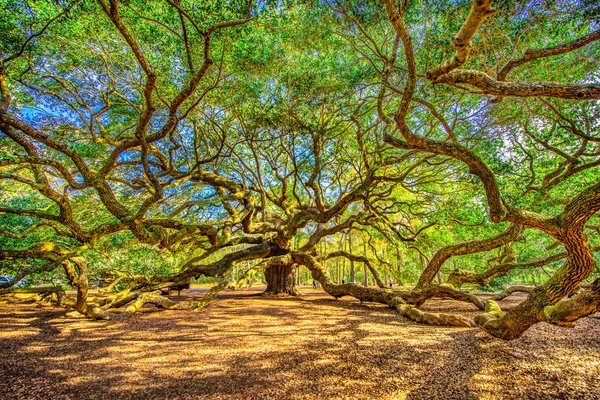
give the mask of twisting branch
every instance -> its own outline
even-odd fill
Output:
[[[385,283],[381,279],[378,272],[374,267],[371,262],[367,257],[362,256],[354,255],[345,251],[337,251],[328,254],[322,258],[325,260],[327,260],[338,257],[343,257],[351,261],[356,262],[360,262],[367,266],[367,267],[373,276],[376,283],[379,288],[384,288],[386,287]]]
[[[297,251],[291,253],[293,261],[300,265],[306,266],[311,272],[313,279],[317,280],[328,294],[336,298],[347,296],[351,296],[362,301],[376,302],[387,305],[397,310],[401,316],[419,323],[434,325],[440,325],[466,327],[470,327],[474,326],[473,321],[463,317],[454,315],[423,312],[416,307],[409,304],[404,300],[403,296],[410,296],[410,293],[404,293],[378,288],[371,288],[362,286],[354,283],[336,284],[332,283],[324,269],[316,259],[307,253]],[[454,289],[450,288],[439,287],[445,296],[453,297],[453,292],[458,292]],[[433,290],[424,296],[433,297]],[[423,299],[423,294],[418,294],[418,299]]]
[[[70,12],[70,11],[81,1],[77,0],[67,7],[61,12],[54,17],[49,20],[40,30],[30,35],[21,46],[19,50],[15,53],[1,60],[0,64],[7,64],[11,61],[16,59],[22,56],[27,47],[32,40],[44,34],[45,31],[56,21],[63,16]]]
[[[567,44],[539,50],[527,50],[522,58],[510,61],[498,72],[497,81],[482,72],[470,70],[456,70],[467,61],[471,47],[470,42],[486,17],[492,15],[496,12],[492,7],[492,0],[473,0],[470,12],[462,26],[452,41],[456,51],[455,56],[427,72],[426,76],[433,84],[445,84],[455,86],[463,84],[475,87],[481,94],[496,95],[495,101],[499,101],[505,96],[528,97],[537,97],[541,96],[579,100],[595,100],[600,99],[600,85],[594,84],[563,84],[544,82],[520,83],[510,83],[504,82],[508,74],[512,69],[535,59],[567,53],[600,39],[600,31],[595,31],[579,39]]]
[[[571,52],[595,41],[600,40],[600,30],[596,30],[588,34],[569,43],[555,46],[543,49],[531,50],[533,49],[527,49],[521,58],[511,60],[502,67],[498,73],[497,77],[498,81],[504,81],[509,73],[514,69],[526,63],[536,59],[554,56]]]
[[[482,286],[489,284],[494,279],[508,274],[512,269],[529,268],[541,268],[546,265],[565,259],[567,256],[567,252],[562,252],[551,256],[529,262],[513,263],[515,262],[503,263],[494,266],[485,271],[478,273],[459,270],[452,271],[448,278],[448,282],[455,286],[459,286],[465,283],[470,283]],[[591,249],[595,252],[600,251],[600,246],[597,246]]]
[[[500,96],[527,97],[537,97],[541,96],[575,100],[596,100],[600,99],[600,85],[596,84],[565,84],[545,82],[520,83],[508,82],[504,82],[495,80],[483,72],[472,70],[457,70],[443,75],[437,79],[436,83],[442,83],[454,86],[461,84],[466,84],[479,89],[481,94]]]
[[[492,8],[492,0],[473,0],[470,11],[465,21],[458,32],[452,40],[456,53],[452,58],[430,70],[426,74],[427,79],[435,82],[442,76],[461,66],[467,61],[471,48],[471,40],[483,22],[486,17],[493,15],[497,11]]]
[[[451,257],[475,253],[492,250],[515,240],[523,232],[523,226],[516,224],[510,224],[508,228],[502,233],[496,236],[485,239],[466,242],[447,246],[437,251],[423,272],[420,276],[417,286],[422,287],[430,285],[432,281],[446,260]]]
[[[514,285],[509,287],[501,292],[493,296],[490,300],[497,301],[503,300],[505,298],[513,294],[518,292],[523,293],[531,293],[535,287],[529,286],[518,285]]]

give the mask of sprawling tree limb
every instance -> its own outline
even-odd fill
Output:
[[[475,323],[471,320],[461,316],[449,314],[424,312],[415,307],[402,304],[398,304],[396,308],[399,314],[404,317],[416,322],[429,325],[464,327],[474,327]]]
[[[536,323],[546,321],[544,309],[557,303],[563,298],[576,292],[581,281],[587,277],[595,269],[596,263],[587,238],[580,233],[573,233],[563,241],[567,250],[567,260],[545,284],[534,289],[526,300],[507,313],[488,313],[475,320],[478,325],[492,335],[507,340],[515,339],[522,335],[528,328]]]
[[[564,327],[570,327],[574,326],[573,322],[579,319],[600,311],[600,279],[597,279],[588,289],[566,300],[539,309],[535,319],[540,322],[545,322]],[[516,319],[514,313],[511,315],[503,312],[494,300],[489,300],[486,304],[486,313],[477,316],[475,320],[478,325],[494,335],[504,339],[513,337],[509,334],[511,326],[507,324],[507,321],[523,323],[523,320]],[[526,310],[520,304],[517,308],[521,310]],[[502,335],[497,335],[494,333],[502,333]],[[521,304],[527,303],[529,299],[527,301]]]
[[[442,83],[454,86],[460,84],[466,84],[477,88],[481,94],[485,94],[498,96],[525,97],[550,97],[577,100],[596,100],[600,99],[600,85],[596,84],[565,84],[546,82],[534,82],[522,83],[498,81],[483,72],[472,70],[456,70],[441,76],[437,79],[436,83]]]
[[[405,142],[386,136],[386,141],[398,147],[409,149],[419,148],[438,154],[450,155],[467,164],[471,172],[481,178],[484,183],[493,222],[505,220],[540,229],[556,238],[564,245],[568,255],[566,262],[545,285],[534,290],[528,299],[515,309],[505,314],[494,314],[495,318],[480,319],[480,326],[494,336],[506,339],[513,339],[519,336],[532,325],[539,321],[537,315],[543,307],[554,304],[565,296],[574,292],[580,282],[592,272],[595,266],[593,253],[583,229],[588,220],[600,209],[600,182],[587,188],[578,195],[564,208],[562,213],[552,218],[527,211],[505,206],[500,199],[500,195],[494,174],[482,160],[469,150],[461,146],[448,143],[440,143],[416,137],[407,129],[401,130],[407,142]],[[496,211],[492,212],[494,206]]]
[[[469,283],[484,286],[489,284],[494,279],[498,277],[507,275],[512,269],[531,268],[539,268],[563,259],[567,257],[567,252],[562,252],[542,259],[529,262],[515,263],[513,262],[497,264],[485,271],[478,273],[461,270],[456,270],[451,272],[448,278],[448,282],[455,286],[459,286],[465,283]],[[593,252],[600,251],[600,246],[592,247]]]
[[[314,257],[306,253],[298,251],[292,251],[291,255],[294,262],[307,267],[311,272],[313,278],[319,282],[327,293],[336,298],[347,296],[351,296],[361,301],[375,302],[385,304],[398,310],[399,314],[416,322],[432,325],[441,325],[465,327],[471,327],[474,323],[466,318],[452,315],[423,312],[414,306],[408,305],[401,294],[395,291],[378,288],[369,288],[354,283],[334,284],[329,278],[325,270]],[[455,291],[453,288],[447,288],[450,290]]]
[[[269,242],[265,242],[261,244],[256,245],[234,252],[225,255],[219,260],[210,264],[198,263],[203,257],[197,257],[190,260],[182,267],[182,271],[175,275],[172,279],[176,281],[181,281],[202,275],[214,277],[221,277],[230,271],[234,264],[241,261],[246,261],[283,255],[287,252]]]
[[[525,293],[531,293],[535,287],[530,286],[518,285],[513,285],[499,293],[493,296],[490,300],[499,301],[513,294],[518,292]]]
[[[484,302],[475,295],[464,291],[458,290],[449,285],[443,284],[441,285],[432,285],[425,288],[416,288],[409,292],[402,293],[402,296],[406,303],[412,304],[418,307],[424,304],[428,300],[432,298],[450,299],[470,303],[476,306],[480,310],[484,310],[485,305]]]
[[[64,290],[60,287],[50,286],[48,287],[41,287],[23,288],[19,288],[11,287],[13,288],[0,289],[0,295],[11,294],[33,294],[56,293],[62,293],[64,296]]]
[[[243,276],[233,282],[226,280],[214,286],[198,301],[175,301],[161,295],[159,290],[153,290],[173,283],[168,282],[137,290],[133,292],[128,290],[118,296],[111,302],[101,307],[96,306],[88,307],[85,314],[88,318],[97,319],[104,319],[125,318],[129,317],[140,310],[146,304],[152,304],[160,308],[172,310],[198,310],[207,306],[212,302],[217,299],[218,293],[225,289],[229,289],[234,290],[248,283],[255,274],[265,269],[265,263],[262,262],[246,271]],[[285,260],[290,260],[290,255],[272,258],[280,262],[285,262]],[[128,305],[124,310],[118,311],[108,311],[108,308],[121,307]]]
[[[497,81],[482,72],[470,70],[456,70],[467,61],[470,51],[470,41],[475,34],[486,17],[495,13],[491,5],[492,0],[473,0],[469,15],[452,41],[457,53],[454,57],[427,72],[426,77],[435,84],[441,83],[455,86],[459,84],[466,84],[477,88],[481,93],[497,96],[496,101],[501,100],[504,96],[527,97],[550,97],[580,100],[593,100],[600,99],[600,85],[594,84],[562,84],[542,82],[530,83],[512,83],[504,82],[508,74],[512,69],[535,59],[567,53],[600,39],[600,31],[595,31],[581,38],[567,44],[539,50],[527,50],[522,58],[510,61],[498,72]]]
[[[492,0],[473,0],[470,11],[465,21],[458,32],[452,40],[452,43],[457,53],[450,59],[427,72],[427,80],[435,81],[441,76],[461,66],[467,61],[471,47],[471,40],[487,16],[494,15],[496,11],[491,7]]]
[[[487,166],[483,160],[470,150],[458,144],[441,142],[435,142],[428,139],[418,137],[411,132],[404,121],[397,121],[398,125],[402,127],[401,132],[405,140],[400,140],[390,135],[384,135],[384,142],[403,150],[419,150],[442,155],[449,156],[465,163],[469,168],[469,172],[479,177],[484,185],[491,219],[495,222],[505,221],[507,210],[502,200],[499,188],[493,171]]]
[[[583,231],[583,227],[587,222],[600,208],[600,182],[584,190],[567,205],[561,214],[553,218],[528,211],[506,206],[502,200],[495,175],[482,159],[465,147],[455,143],[437,142],[415,135],[411,130],[406,120],[410,109],[410,103],[415,89],[416,73],[412,43],[405,24],[392,1],[387,0],[385,3],[392,25],[402,40],[408,66],[407,84],[394,118],[397,127],[404,141],[385,135],[384,141],[404,150],[419,150],[449,156],[467,164],[470,172],[480,178],[485,188],[491,218],[494,222],[507,221],[539,229],[559,240],[564,245],[568,255],[567,260],[549,280],[546,284],[535,289],[526,300],[513,310],[505,314],[497,310],[493,310],[478,319],[477,324],[493,336],[509,340],[517,338],[531,326],[540,321],[538,315],[546,306],[555,304],[565,296],[574,293],[580,282],[592,272],[596,264],[590,245]],[[539,87],[534,85],[528,89],[503,82],[499,83],[479,72],[455,70],[443,75],[440,79],[458,79],[462,77],[471,80],[479,80],[480,84],[495,88],[509,86],[514,89],[513,94],[531,95],[537,87],[539,95]],[[545,93],[566,96],[571,92],[572,98],[600,98],[600,86],[588,88],[582,92],[580,88],[549,84],[540,86]],[[495,93],[501,95],[506,93]]]
[[[20,301],[24,298],[26,302],[35,302],[35,296],[38,302],[49,302],[55,301],[58,306],[63,306],[66,298],[67,298],[65,291],[62,287],[50,286],[52,287],[19,288],[14,288],[0,289],[0,299],[9,299],[9,302]]]
[[[319,225],[316,231],[310,236],[308,240],[299,250],[305,251],[309,251],[316,246],[319,241],[325,237],[333,235],[346,229],[350,228],[364,216],[361,214],[357,215],[353,215],[349,217],[341,223],[325,229],[324,225]]]
[[[434,278],[439,271],[444,262],[451,257],[492,250],[515,240],[523,232],[523,226],[516,224],[510,224],[508,228],[502,233],[496,236],[481,240],[470,241],[447,246],[437,251],[420,276],[416,287],[423,287],[431,284]]]
[[[580,38],[568,43],[547,48],[534,50],[530,49],[527,49],[521,58],[511,60],[502,67],[498,73],[497,77],[498,81],[504,81],[509,73],[514,69],[526,63],[536,59],[554,56],[571,52],[595,41],[600,40],[600,30],[596,30]]]
[[[596,279],[589,288],[567,300],[562,301],[554,305],[545,307],[541,316],[544,321],[552,324],[569,327],[573,325],[573,321],[595,313],[600,311],[600,279]]]
[[[385,288],[386,286],[384,282],[381,279],[378,272],[374,267],[371,262],[367,257],[354,255],[345,251],[338,251],[327,254],[323,259],[327,260],[338,257],[343,257],[349,260],[356,262],[360,262],[365,264],[373,276],[376,283],[379,288]]]

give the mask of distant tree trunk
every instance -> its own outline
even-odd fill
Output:
[[[401,286],[403,286],[402,275],[402,270],[401,266],[402,262],[400,253],[398,247],[396,247],[397,266],[398,276],[399,282],[397,283]]]
[[[294,264],[286,264],[279,263],[271,265],[265,269],[264,273],[267,284],[267,288],[263,294],[266,295],[284,294],[295,295],[299,295],[300,293],[296,287],[295,282],[296,268]]]
[[[350,262],[350,282],[354,283],[355,281],[355,272],[354,263],[351,259]],[[349,232],[347,237],[348,243],[348,252],[351,254],[353,254],[352,247],[352,238],[350,233]]]
[[[342,271],[342,280],[346,281],[346,268],[345,270],[346,264],[346,259],[344,258],[343,257],[341,261]],[[341,251],[345,251],[345,242],[342,236],[342,238],[340,241],[340,249]]]
[[[368,287],[368,281],[367,268],[366,263],[363,263],[363,286]],[[366,242],[364,242],[364,256],[367,257],[367,249]]]

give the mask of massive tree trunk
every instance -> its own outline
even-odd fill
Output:
[[[559,325],[563,322],[571,323],[575,320],[587,315],[582,309],[591,313],[598,308],[596,302],[589,310],[575,302],[571,302],[565,307],[555,306],[560,300],[577,292],[580,282],[588,276],[596,266],[592,250],[586,237],[580,229],[579,232],[569,232],[561,238],[567,252],[567,260],[545,284],[534,289],[525,301],[509,312],[503,314],[495,302],[488,301],[487,313],[478,316],[475,320],[478,325],[493,336],[507,340],[511,340],[519,337],[531,326],[539,322],[545,322],[554,323]],[[567,316],[565,312],[572,309],[576,311],[573,316]],[[594,302],[598,301],[598,295],[592,290]],[[552,315],[560,313],[560,317]]]
[[[295,280],[296,266],[292,263],[285,263],[277,262],[268,266],[264,273],[267,283],[267,287],[264,293],[266,295],[284,294],[295,295],[299,295],[300,293],[295,285]]]

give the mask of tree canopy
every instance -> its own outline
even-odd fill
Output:
[[[87,0],[69,1],[1,2],[0,43],[0,264],[4,274],[14,277],[0,289],[26,279],[49,279],[62,271],[78,294],[61,302],[92,319],[132,313],[148,302],[167,308],[193,309],[205,306],[224,288],[241,286],[264,273],[268,293],[298,294],[297,282],[317,280],[328,294],[384,303],[416,322],[438,325],[477,326],[494,336],[513,340],[539,321],[565,326],[600,309],[599,249],[600,167],[600,7],[593,1],[368,1],[187,1]],[[528,298],[515,309],[504,313],[494,301],[483,302],[471,289],[500,289],[534,280]],[[430,298],[448,298],[472,303],[483,312],[473,321],[460,316],[427,313],[418,308]],[[160,295],[158,290],[214,277],[212,290],[199,302],[177,302]],[[112,281],[108,289],[88,296],[89,283],[101,279]]]

